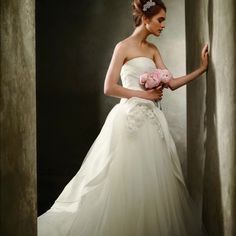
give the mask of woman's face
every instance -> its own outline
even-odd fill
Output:
[[[155,15],[151,18],[150,19],[146,18],[144,21],[145,25],[146,25],[146,29],[152,34],[156,36],[160,36],[160,35],[162,31],[165,27],[164,20],[165,22],[166,17],[166,13],[162,8],[161,11],[157,14]]]

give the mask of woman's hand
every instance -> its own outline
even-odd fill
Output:
[[[200,65],[201,69],[205,72],[207,70],[208,66],[208,54],[209,56],[208,51],[208,44],[205,44],[205,45],[202,50],[201,55],[201,60]]]
[[[161,100],[163,95],[163,89],[162,85],[161,85],[156,88],[145,91],[147,92],[147,99],[155,101],[157,100]]]

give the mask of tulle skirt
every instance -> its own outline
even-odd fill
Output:
[[[87,154],[79,171],[66,186],[51,208],[45,213],[38,217],[38,236],[198,236],[205,235],[201,221],[198,217],[195,206],[187,191],[175,145],[168,128],[168,124],[162,111],[151,101],[134,97],[129,99],[124,99],[111,110],[99,134]]]

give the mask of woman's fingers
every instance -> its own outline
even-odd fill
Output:
[[[201,65],[204,69],[205,70],[207,69],[208,65],[208,44],[205,44],[202,50],[201,55]]]
[[[152,95],[152,99],[157,100],[161,100],[163,95],[163,89],[161,85],[159,85],[159,86],[153,89],[148,90],[148,92],[152,94],[151,97]]]
[[[206,55],[207,53],[208,55],[208,44],[205,44],[205,45],[202,50],[202,53],[201,54],[203,59]]]
[[[161,91],[163,91],[163,89],[162,85],[159,85],[156,89],[156,90]]]
[[[206,52],[208,51],[208,44],[205,44],[204,48],[203,46],[203,51]]]

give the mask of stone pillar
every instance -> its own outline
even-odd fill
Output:
[[[1,60],[0,69],[0,198],[0,235],[9,236],[31,236],[36,235],[36,151],[36,126],[35,71],[35,7],[33,0],[23,0],[19,1],[11,0],[0,0],[0,62]]]
[[[187,159],[188,187],[192,197],[199,206],[199,218],[201,214],[203,179],[203,168],[205,156],[205,151],[204,142],[206,133],[205,120],[205,116],[206,106],[205,102],[206,92],[206,78],[205,75],[187,85]],[[206,5],[206,1],[202,0],[193,2],[186,0],[186,53],[187,59],[186,64],[188,74],[199,66],[200,57],[200,53],[203,43],[208,41],[208,31]]]
[[[235,208],[236,204],[235,199],[235,179],[236,167],[235,136],[236,132],[235,119],[236,115],[235,108],[236,95],[235,80],[236,75],[235,46],[236,39],[235,20],[235,1],[231,0],[224,2],[220,0],[206,0],[194,1],[186,0],[186,23],[187,57],[187,71],[189,72],[198,66],[199,60],[199,52],[204,42],[208,42],[210,47],[210,61],[208,73],[202,77],[187,86],[187,136],[188,158],[188,175],[190,192],[194,199],[203,210],[203,219],[209,235],[220,236],[232,236],[236,234],[235,229]]]

